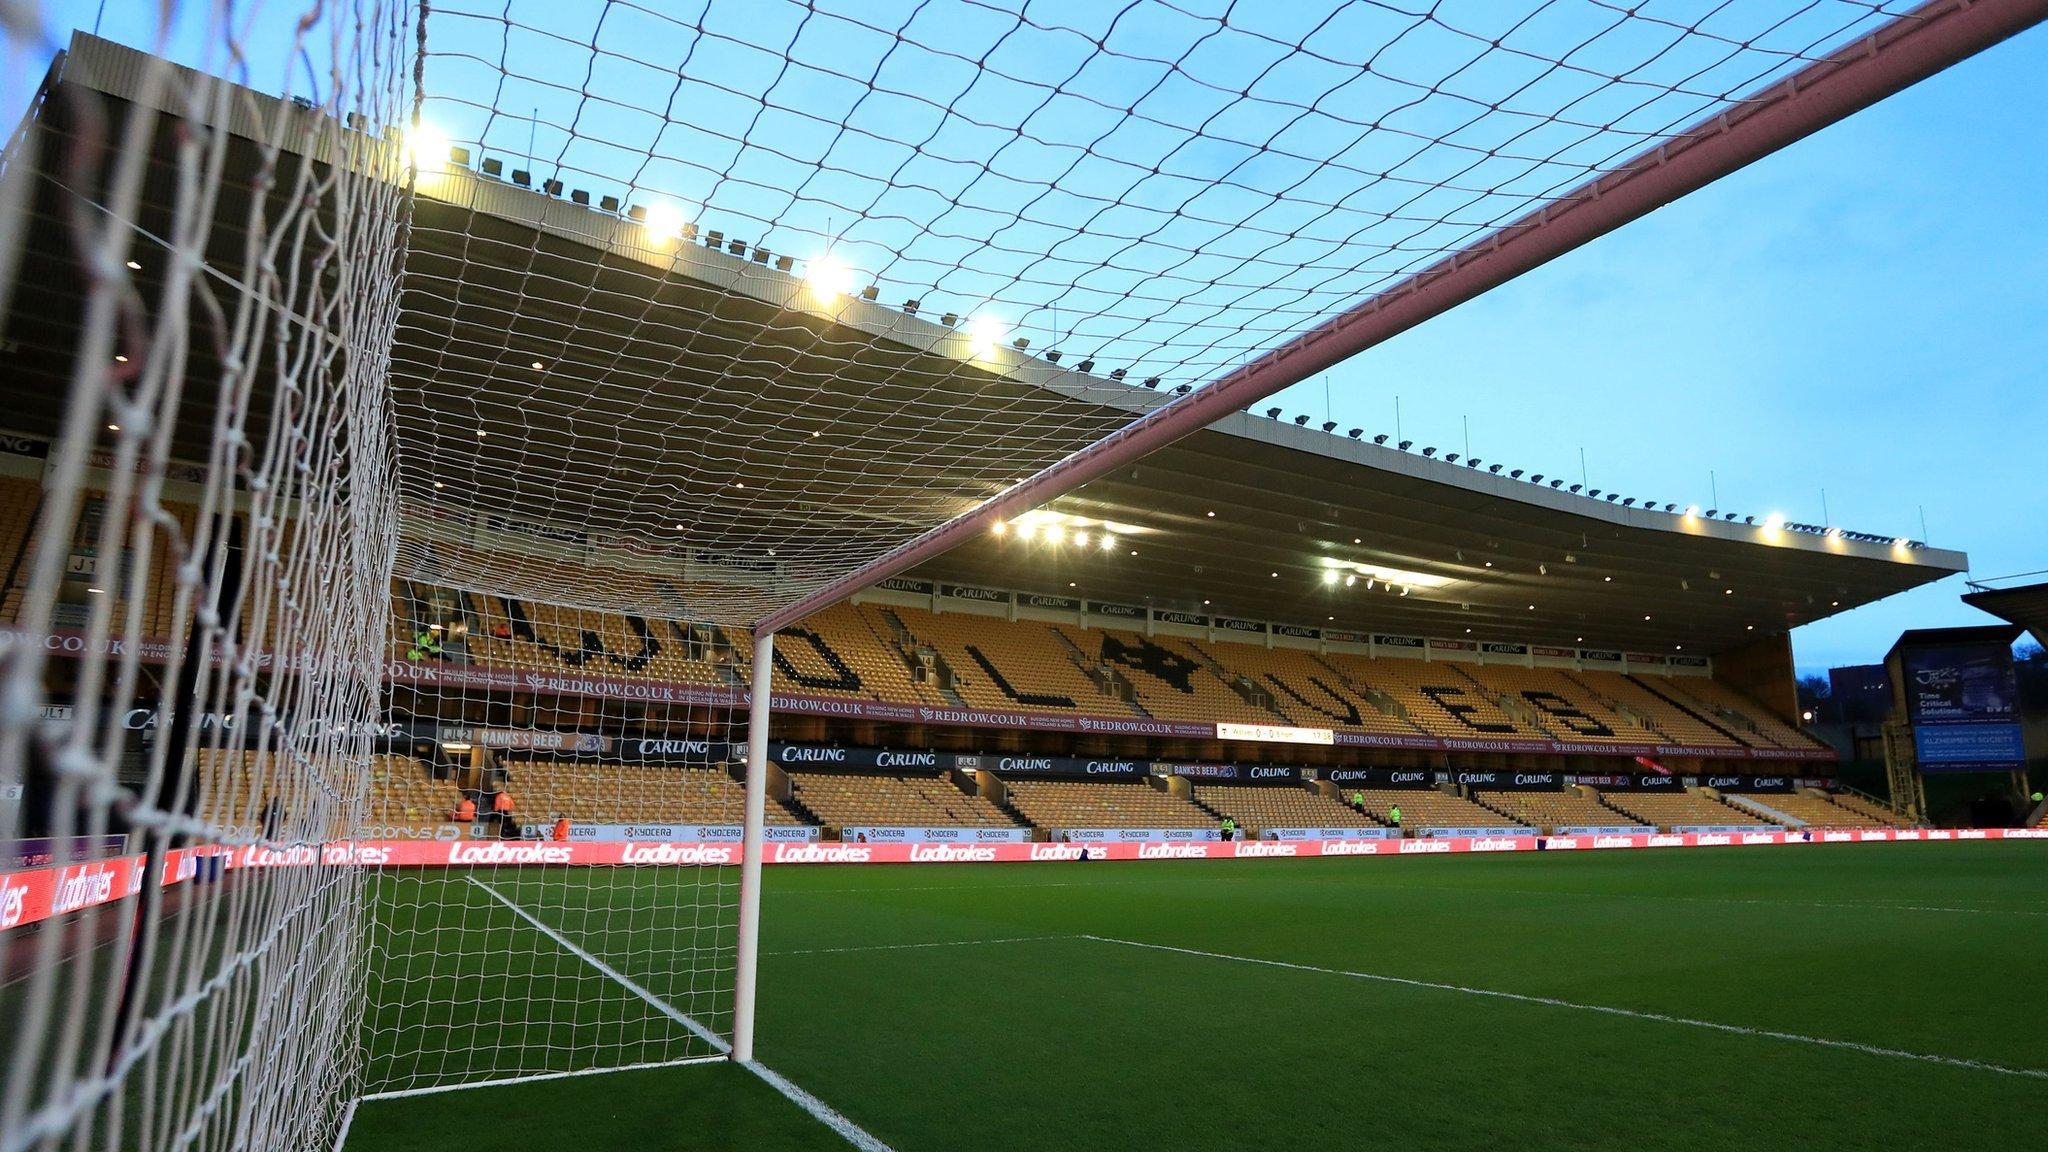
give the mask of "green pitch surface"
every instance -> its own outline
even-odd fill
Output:
[[[759,1059],[899,1152],[950,1149],[1399,1147],[1421,1149],[2036,1147],[2048,1122],[2048,1029],[2041,980],[2048,951],[2048,845],[1988,842],[1343,860],[770,868],[763,917]],[[390,956],[412,991],[487,987],[454,1014],[419,1000],[377,1013],[373,1067],[404,1079],[451,1068],[512,1073],[591,1062],[675,1059],[712,1050],[704,1041],[545,936],[456,872],[391,879],[416,906],[438,892],[448,905],[409,913],[411,953]],[[724,1061],[364,1103],[353,1122],[350,1152],[451,1147],[547,1149],[847,1148],[848,1144],[748,1072]],[[726,1028],[730,1006],[700,972],[729,960],[730,924],[693,909],[707,877],[685,870],[498,870],[476,873],[624,977]],[[672,965],[665,942],[698,949]]]

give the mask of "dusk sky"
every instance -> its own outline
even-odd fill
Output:
[[[1334,420],[1393,434],[1397,395],[1405,437],[1462,452],[1497,461],[1576,479],[1582,447],[1591,486],[1668,501],[1918,539],[1970,554],[1973,579],[2047,570],[2048,304],[2048,30],[2032,31],[1350,362],[1329,376]],[[1141,318],[1102,301],[1143,295],[1094,268],[1048,296],[1013,250],[955,256],[928,236],[891,231],[892,211],[914,218],[918,203],[904,187],[864,190],[864,171],[806,181],[784,157],[751,153],[754,133],[726,159],[692,165],[720,144],[714,134],[676,145],[677,120],[653,124],[547,90],[492,97],[501,2],[465,18],[458,5],[438,5],[430,106],[454,138],[534,150],[549,162],[637,191],[651,187],[731,216],[753,213],[778,252],[827,248],[887,285],[893,276],[984,296],[1018,332],[1060,323],[1069,342],[1092,333],[1100,348],[1169,378],[1198,380],[1379,283],[1316,227],[1352,197],[1312,187],[1264,208],[1218,196],[1205,209],[1289,234],[1250,259],[1227,236],[1181,240],[1198,259],[1178,268],[1222,280],[1261,275],[1258,259],[1300,259],[1304,270],[1342,266],[1343,275],[1270,278],[1278,287],[1226,306],[1203,303],[1195,290]],[[1957,600],[1964,581],[1956,578],[1797,630],[1794,649],[1802,671],[1878,660],[1903,628],[1993,622]],[[835,101],[872,113],[826,65],[802,83],[767,80],[756,96],[790,142],[833,125]],[[1072,36],[983,35],[972,11],[923,32],[974,57],[1057,73]],[[1012,246],[1046,245],[1050,275],[1099,257],[1079,239],[1088,204],[1030,227],[997,228]],[[1046,200],[1032,177],[981,173],[957,199],[994,218]],[[760,41],[773,42],[768,16],[792,14],[790,55],[863,52],[859,36],[818,37],[808,8],[751,6]],[[685,67],[740,93],[760,71],[732,41],[704,34]],[[1258,63],[1208,57],[1200,34],[1162,19],[1146,33],[1226,87]],[[626,73],[663,38],[613,22],[589,39],[591,61]],[[513,39],[508,71],[557,69],[580,85],[587,61],[557,42]],[[155,4],[109,0],[102,33],[144,47]],[[1135,54],[1115,78],[1087,77],[1113,103],[1145,87],[1144,38],[1122,29]],[[1132,157],[1179,147],[1172,123],[1112,138]],[[1444,220],[1504,220],[1519,211],[1509,196],[1442,209]],[[1621,132],[1555,154],[1581,164],[1633,150]],[[1273,402],[1322,418],[1326,384],[1318,377]],[[1302,70],[1300,103],[1328,107],[1339,83],[1324,71]],[[102,10],[96,0],[54,4],[58,24],[90,28]],[[536,25],[574,21],[584,8],[514,3]],[[1490,54],[1466,75],[1509,88],[1524,80]],[[1132,215],[1170,190],[1138,181],[1113,206]],[[883,171],[887,134],[853,152],[850,168]],[[1451,5],[1484,38],[1499,5]],[[1290,145],[1355,159],[1330,130]],[[1436,228],[1402,251],[1448,250],[1463,239]],[[1031,6],[1084,26],[1094,10],[1070,3]],[[942,209],[922,233],[975,225]],[[782,201],[762,191],[781,179],[805,185]],[[1550,50],[1566,58],[1583,47],[1575,29]],[[1570,177],[1564,162],[1522,185]],[[951,98],[962,108],[992,96],[972,89]],[[1653,7],[1719,12],[1728,6],[1677,3]],[[1449,134],[1454,107],[1423,131]],[[276,43],[276,30],[258,26],[250,44]],[[1213,146],[1202,162],[1238,172]],[[274,91],[283,69],[247,81]],[[1346,223],[1332,234],[1377,238]],[[1630,122],[1611,107],[1590,118]],[[1613,51],[1655,56],[1624,40]],[[1205,340],[1205,324],[1237,326]],[[971,153],[973,125],[954,142]],[[1115,182],[1106,165],[1090,186]],[[1387,5],[1355,6],[1384,19]]]

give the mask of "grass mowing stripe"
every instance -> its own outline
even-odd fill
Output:
[[[596,1075],[720,1062],[724,1056],[694,1056],[671,1060],[528,1074],[496,1079],[381,1091],[362,1095],[358,1101],[375,1101],[400,1099],[482,1088],[496,1087]]]
[[[473,876],[468,876],[467,880],[497,900],[559,945],[615,981],[665,1015],[678,1022],[722,1053],[730,1053],[731,1045],[715,1033],[568,939],[535,917],[523,907]]]
[[[747,1062],[743,1066],[862,1152],[895,1152],[892,1148],[816,1097],[759,1062]]]
[[[958,947],[1040,941],[1063,940],[1081,938],[1071,934],[1057,935],[1040,935],[891,944],[866,945],[801,949],[763,952],[762,956],[794,956],[952,947]]]
[[[1768,1029],[1761,1029],[1659,1013],[1569,1001],[1552,997],[1509,992],[1284,961],[1236,955],[1177,946],[1082,934],[1078,938],[1109,944],[1217,960],[1421,988],[1705,1029],[1730,1034],[1775,1039],[1884,1057],[1910,1060],[2010,1076],[2048,1080],[2048,1069],[2009,1066],[1965,1058],[1938,1055]]]
[[[1382,886],[1394,890],[1471,894],[1494,894],[1599,899],[1654,900],[1773,907],[1788,907],[1862,911],[1894,911],[2039,917],[2048,917],[2048,910],[1916,905],[1878,902],[1794,901],[1761,898],[1721,897],[1623,891],[1607,892],[1554,889],[1540,889],[1438,885],[1396,885]]]

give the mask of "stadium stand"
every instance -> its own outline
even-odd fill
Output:
[[[1384,823],[1393,824],[1390,814],[1391,808],[1398,807],[1403,811],[1399,826],[1405,830],[1425,831],[1447,828],[1478,828],[1519,826],[1519,822],[1491,809],[1458,796],[1433,789],[1363,789],[1364,804],[1368,813]]]
[[[1596,743],[1657,743],[1662,737],[1625,714],[1562,670],[1547,668],[1527,668],[1504,665],[1490,665],[1483,668],[1486,683],[1500,686],[1508,695],[1527,704],[1532,710],[1532,720],[1561,740]]]
[[[836,773],[791,772],[792,803],[813,815],[821,824],[837,827],[865,825],[921,827],[976,826],[1015,827],[1016,822],[985,797],[965,792],[946,778]]]
[[[1378,821],[1316,791],[1293,785],[1224,784],[1199,784],[1193,788],[1193,798],[1199,804],[1220,816],[1229,816],[1253,835],[1270,828],[1365,828],[1382,826]]]
[[[1653,683],[1634,676],[1603,670],[1587,670],[1571,673],[1572,677],[1590,691],[1629,710],[1669,741],[1690,746],[1736,748],[1745,746],[1737,735],[1723,729],[1695,711],[1679,703]]]
[[[1371,660],[1360,656],[1332,654],[1327,660],[1344,671],[1348,681],[1379,690],[1398,702],[1409,722],[1430,735],[1456,739],[1514,738],[1541,739],[1547,734],[1505,712],[1498,703],[1500,688],[1478,682],[1451,663],[1432,664],[1394,658]]]
[[[721,824],[740,823],[744,805],[744,787],[724,768],[534,760],[505,761],[510,780],[506,787],[515,797],[518,818],[527,823],[548,823],[565,816],[573,821],[600,823],[662,822]],[[766,808],[766,823],[780,825],[803,824],[804,820],[771,799]]]
[[[1738,808],[1747,809],[1774,822],[1794,826],[1808,826],[1820,828],[1868,828],[1887,827],[1891,825],[1834,803],[1823,797],[1802,793],[1745,794],[1724,792],[1723,797]]]
[[[0,561],[6,564],[7,581],[0,604],[0,619],[17,620],[22,594],[27,582],[27,566],[42,490],[39,481],[18,477],[0,476],[0,541],[4,541],[4,548],[0,548]]]
[[[945,706],[952,703],[935,686],[916,680],[902,651],[891,640],[886,626],[874,609],[842,603],[778,634],[775,679],[776,690],[829,695],[843,695]],[[751,669],[751,649],[741,643],[738,652],[743,669]],[[849,670],[854,678],[850,684],[842,678]]]
[[[1851,793],[1830,793],[1826,798],[1832,803],[1856,815],[1866,818],[1883,827],[1908,827],[1910,823],[1888,808]]]
[[[1475,799],[1515,820],[1547,832],[1570,827],[1600,827],[1647,826],[1601,803],[1597,796],[1583,792],[1569,790],[1558,792],[1498,791],[1474,793]]]
[[[370,822],[387,827],[421,829],[446,821],[459,799],[460,793],[453,780],[435,780],[417,758],[398,755],[381,755],[375,758],[371,775]]]
[[[1742,826],[1773,827],[1777,824],[1697,792],[1688,791],[1681,793],[1644,792],[1605,792],[1601,798],[1606,805],[1633,817],[1644,823],[1666,830],[1694,826]]]
[[[1032,622],[1005,623],[981,617],[936,614],[903,608],[866,609],[896,619],[915,644],[930,648],[951,672],[953,689],[968,706],[990,710],[1129,715],[1126,703],[1104,693],[1076,661],[1073,650],[1048,627]]]
[[[1090,630],[1064,625],[1052,626],[1081,652],[1085,659],[1123,676],[1131,684],[1136,702],[1150,717],[1208,723],[1216,722],[1275,723],[1284,719],[1281,713],[1249,703],[1220,677],[1213,667],[1190,652],[1174,650],[1139,634],[1112,630]]]
[[[1355,685],[1346,683],[1346,676],[1312,652],[1285,648],[1265,649],[1254,645],[1189,644],[1200,649],[1212,662],[1244,676],[1272,699],[1273,707],[1294,724],[1313,727],[1328,727],[1386,734],[1413,735],[1418,728],[1382,706]]]
[[[1045,828],[1158,828],[1215,827],[1217,818],[1189,801],[1173,796],[1147,782],[1048,780],[1006,780],[1008,802],[1033,825]]]
[[[1689,700],[1706,715],[1721,717],[1727,723],[1735,726],[1738,735],[1750,738],[1758,745],[1794,749],[1805,749],[1819,746],[1819,742],[1774,716],[1736,691],[1708,678],[1671,678],[1660,683],[1659,688],[1682,700]]]

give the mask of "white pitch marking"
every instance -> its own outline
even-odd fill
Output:
[[[722,1062],[724,1056],[694,1056],[665,1061],[654,1061],[615,1066],[537,1073],[479,1081],[390,1090],[366,1094],[358,1099],[365,1102],[408,1098],[459,1091],[606,1074]]]
[[[666,1002],[572,942],[495,889],[471,876],[467,880],[492,896],[558,944],[610,977],[663,1013],[681,1023],[725,1054],[730,1055],[730,1044]],[[892,1148],[816,1097],[756,1060],[741,1065],[853,1145],[862,1152],[895,1152]],[[704,1062],[712,1058],[697,1058],[689,1062]]]
[[[1065,940],[1081,938],[1072,934],[1007,937],[858,946],[830,947],[762,952],[762,956],[790,956],[936,948],[1002,944],[1022,942]]]
[[[1122,946],[1295,971],[1306,972],[1553,1007],[1704,1029],[1737,1035],[1768,1038],[1866,1054],[2020,1077],[2048,1080],[2048,1069],[2009,1066],[1965,1058],[1937,1055],[1767,1029],[1760,1029],[1658,1013],[1569,1001],[1551,997],[1510,992],[1276,960],[1242,956],[1182,947],[1083,934],[1080,938]]]
[[[892,1148],[819,1099],[758,1061],[741,1064],[798,1106],[832,1130],[862,1152],[895,1152]]]
[[[562,947],[611,978],[665,1015],[681,1024],[722,1053],[730,1053],[730,1044],[715,1033],[568,939],[538,919],[524,908],[490,886],[470,876],[468,880],[518,915]]]

